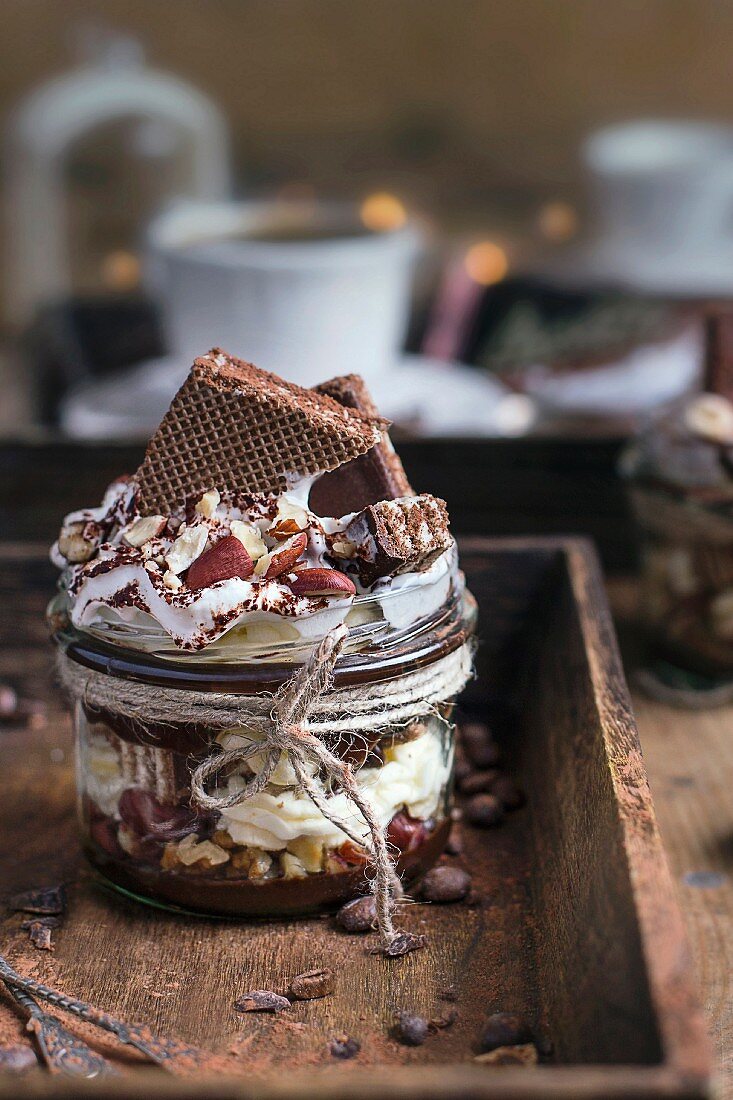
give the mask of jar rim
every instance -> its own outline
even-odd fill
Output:
[[[171,661],[143,651],[111,644],[70,624],[65,624],[53,632],[52,639],[71,661],[97,672],[153,685],[200,691],[253,694],[275,690],[290,678],[301,664],[296,662],[256,661],[233,663],[196,660],[197,654],[187,654],[185,660]],[[355,651],[342,654],[336,662],[333,675],[335,687],[348,687],[388,680],[428,666],[455,651],[471,639],[475,633],[477,614],[476,600],[464,586],[455,589],[438,614],[416,624],[414,629],[395,638]]]

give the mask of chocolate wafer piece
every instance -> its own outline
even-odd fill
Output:
[[[334,469],[377,445],[388,422],[382,418],[350,410],[324,394],[289,383],[217,348],[197,359],[148,446],[144,460],[136,475],[142,514],[166,514],[180,509],[187,497],[215,488],[251,493],[280,492],[287,488],[289,479],[309,476]]]
[[[414,495],[399,457],[395,451],[388,434],[385,430],[379,442],[367,452],[319,478],[312,487],[308,505],[317,515],[339,517],[382,501]],[[316,392],[331,397],[341,405],[370,418],[378,417],[378,411],[363,380],[359,375],[352,374],[334,378],[315,387]]]
[[[717,394],[733,401],[733,308],[720,306],[710,308],[705,317],[705,342],[704,387],[705,391]]]
[[[357,545],[355,558],[361,583],[367,587],[380,577],[427,569],[453,542],[449,529],[449,520],[445,502],[428,494],[377,503],[367,507],[349,523],[344,532],[345,538]]]

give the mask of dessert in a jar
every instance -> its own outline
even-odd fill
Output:
[[[51,606],[62,682],[73,703],[77,742],[79,812],[86,854],[108,881],[138,897],[194,911],[261,915],[315,911],[374,888],[384,918],[386,903],[434,862],[444,845],[450,821],[454,699],[470,675],[475,609],[463,583],[443,501],[413,491],[361,379],[348,375],[307,391],[214,349],[196,362],[152,439],[139,471],[110,485],[100,506],[67,515],[51,557],[62,570],[59,594]]]
[[[642,561],[642,614],[656,656],[678,668],[713,677],[733,673],[733,310],[716,309],[707,316],[704,391],[688,395],[657,413],[625,450],[621,466],[643,534]]]

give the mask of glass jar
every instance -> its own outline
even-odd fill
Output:
[[[705,394],[685,398],[657,414],[625,449],[620,467],[642,535],[640,616],[660,675],[673,686],[693,686],[684,676],[678,683],[677,671],[715,679],[733,674],[733,447],[703,438],[691,430],[691,412],[706,408],[711,395]]]
[[[244,726],[226,731],[187,721],[140,722],[104,706],[97,691],[94,708],[79,698],[74,707],[77,760],[78,811],[85,851],[91,863],[113,886],[140,899],[186,910],[226,915],[287,915],[324,910],[366,891],[367,853],[323,816],[301,789],[284,754],[263,791],[230,807],[211,811],[195,807],[191,795],[191,771],[214,752],[251,742],[259,735]],[[443,849],[450,825],[454,698],[446,698],[414,719],[365,734],[338,730],[325,739],[334,754],[350,763],[386,834],[404,882],[428,870]],[[274,693],[312,651],[314,641],[266,640],[262,630],[233,632],[195,656],[175,650],[153,625],[102,624],[93,632],[62,625],[53,637],[73,664],[109,678],[110,700],[118,677],[145,689],[165,688],[256,696]],[[406,611],[409,588],[356,598],[349,614],[350,635],[334,670],[334,689],[368,690],[369,685],[394,680],[466,651],[475,627],[475,605],[453,560],[441,601],[421,598],[428,613],[416,619]],[[243,787],[263,763],[259,753],[211,781],[206,793],[229,794]],[[341,791],[327,790],[333,810],[353,823],[359,816]],[[51,610],[57,618],[64,601],[63,592]]]

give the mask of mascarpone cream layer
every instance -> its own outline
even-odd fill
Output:
[[[378,768],[362,768],[356,774],[357,782],[367,795],[380,824],[385,827],[404,806],[412,817],[426,821],[435,814],[451,772],[452,754],[446,753],[441,733],[433,728],[414,741],[397,745],[385,751],[385,764]],[[275,851],[283,850],[289,842],[305,836],[314,838],[328,847],[336,847],[345,841],[344,834],[323,816],[304,792],[292,789],[276,793],[265,791],[223,811],[219,827],[227,831],[235,843]],[[336,816],[348,822],[357,834],[366,839],[368,831],[358,812],[342,792],[329,798],[329,804]],[[233,775],[225,788],[230,792],[242,789],[245,779]]]

